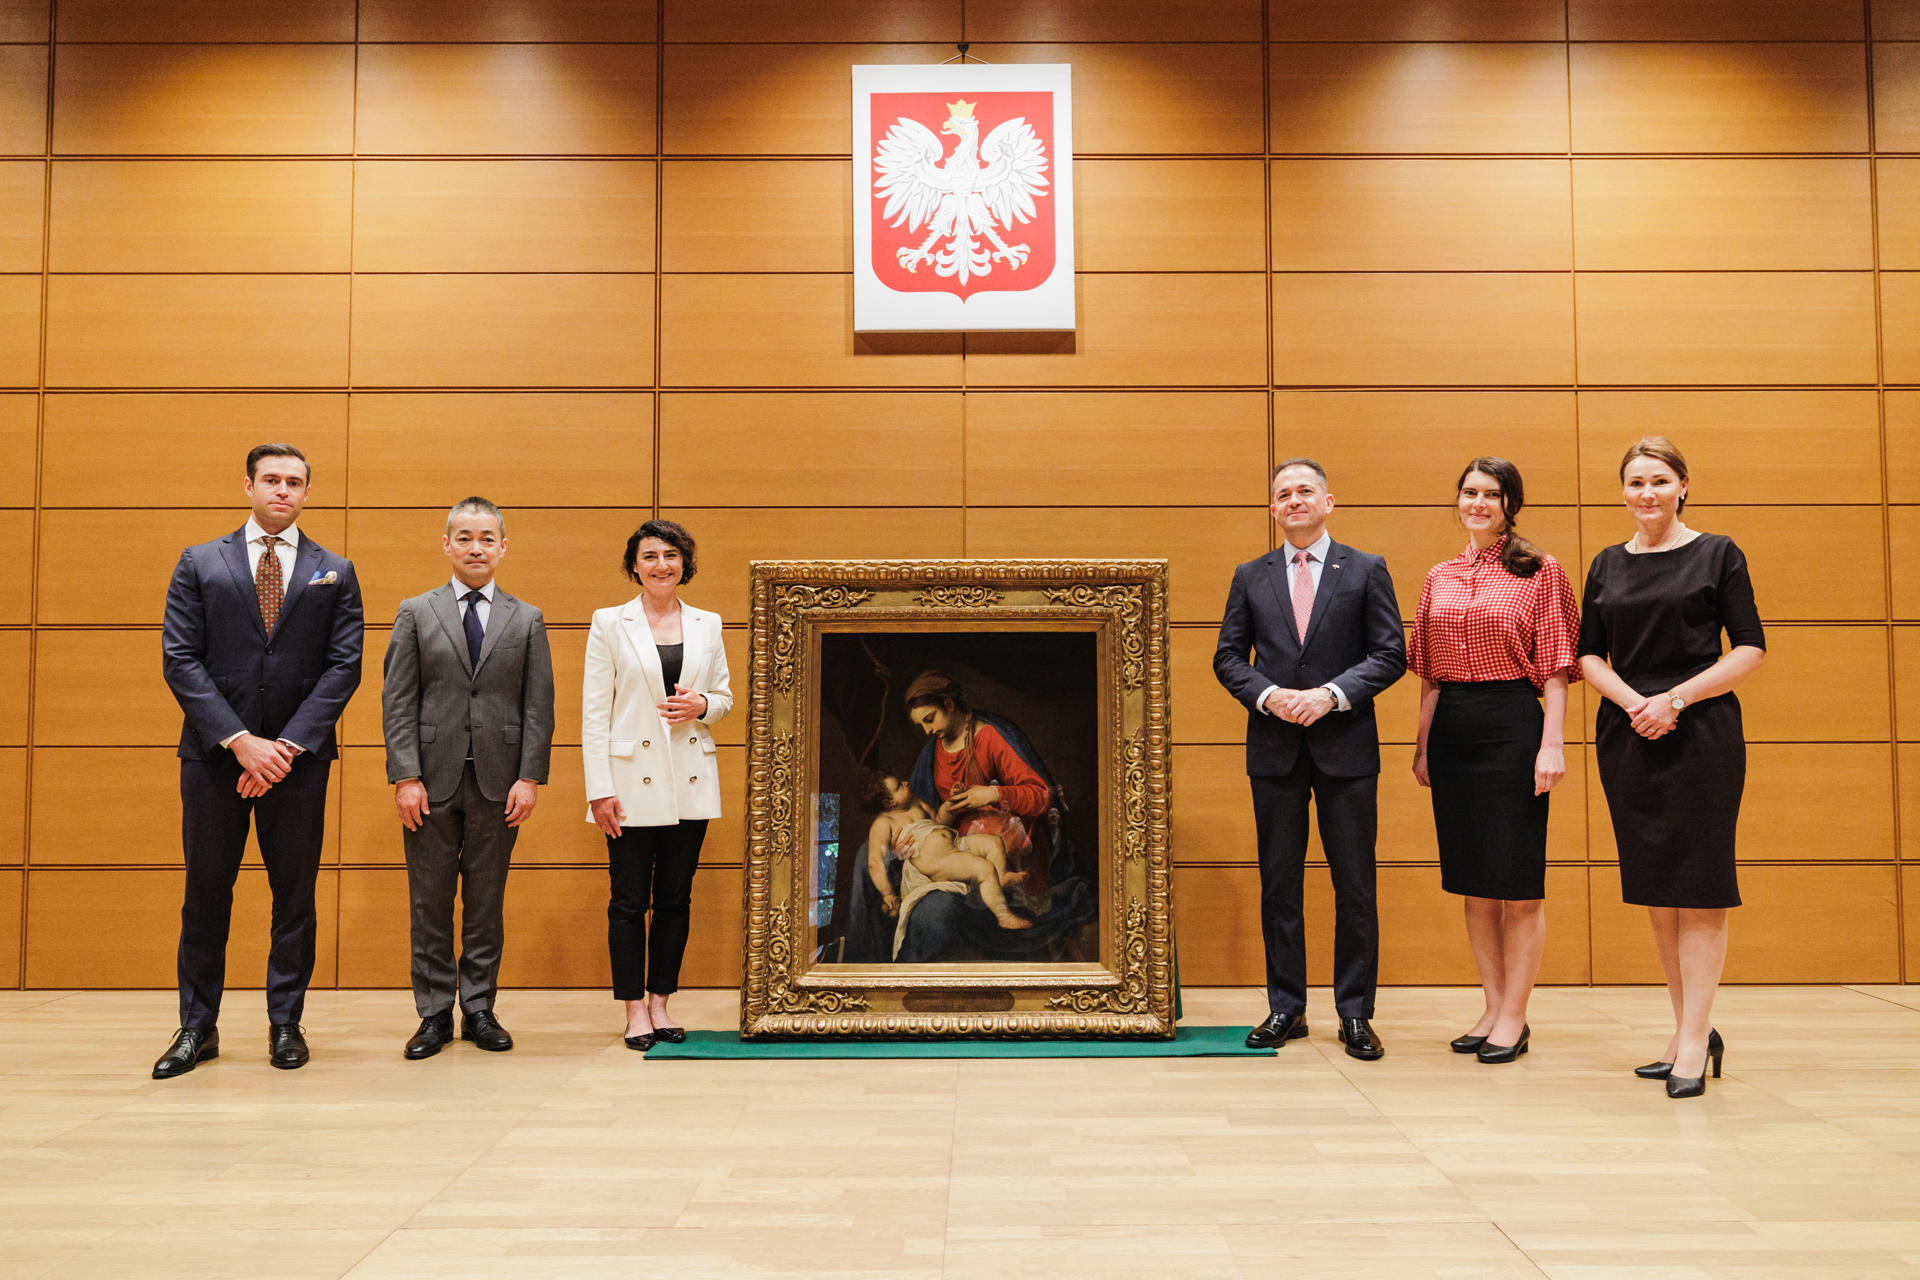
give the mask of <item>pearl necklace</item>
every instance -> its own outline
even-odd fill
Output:
[[[1633,553],[1638,554],[1658,553],[1679,546],[1692,539],[1683,536],[1694,532],[1676,520],[1675,527],[1682,536],[1656,546],[1645,545],[1638,530],[1630,541],[1629,546]]]

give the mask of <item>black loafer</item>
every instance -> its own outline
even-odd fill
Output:
[[[1278,1048],[1289,1040],[1308,1036],[1308,1027],[1304,1019],[1304,1013],[1279,1014],[1275,1013],[1250,1031],[1245,1039],[1246,1047],[1255,1049]]]
[[[1363,1060],[1378,1060],[1384,1056],[1384,1046],[1366,1018],[1342,1018],[1339,1038],[1349,1056]]]
[[[640,1035],[623,1037],[625,1045],[630,1049],[644,1053],[652,1048],[657,1041],[654,1032]]]
[[[272,1024],[270,1028],[269,1049],[269,1060],[272,1067],[289,1070],[303,1067],[309,1060],[309,1050],[299,1023],[288,1022]]]
[[[654,1034],[657,1041],[663,1043],[680,1044],[685,1042],[687,1034],[685,1028],[677,1026],[671,1027],[656,1027]]]
[[[473,1042],[480,1049],[491,1052],[504,1052],[513,1048],[513,1039],[490,1010],[481,1010],[463,1015],[461,1039]]]
[[[421,1060],[435,1055],[453,1039],[452,1016],[450,1010],[423,1018],[417,1031],[406,1043],[402,1055],[409,1060]]]
[[[168,1049],[154,1064],[152,1072],[153,1079],[170,1079],[190,1072],[201,1062],[216,1059],[219,1053],[219,1042],[217,1029],[180,1028]]]

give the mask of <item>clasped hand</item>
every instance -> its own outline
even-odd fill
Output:
[[[707,708],[707,700],[704,694],[691,692],[684,685],[676,684],[674,693],[656,705],[666,723],[676,725],[695,719],[704,714]]]
[[[1311,725],[1334,708],[1335,702],[1332,693],[1323,687],[1302,690],[1276,689],[1269,693],[1264,705],[1271,714],[1285,721],[1305,726]]]
[[[262,797],[274,784],[286,779],[298,750],[284,742],[266,739],[247,732],[232,741],[231,748],[243,771],[236,788],[241,797],[252,798]]]
[[[1622,705],[1629,717],[1631,725],[1635,732],[1649,740],[1657,739],[1672,731],[1675,727],[1680,713],[1672,707],[1669,695],[1663,694],[1645,698],[1636,703]]]

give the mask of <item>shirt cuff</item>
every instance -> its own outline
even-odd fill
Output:
[[[1256,698],[1255,709],[1262,714],[1272,715],[1266,705],[1267,698],[1279,689],[1276,684],[1271,684]]]
[[[222,740],[218,744],[223,748],[231,748],[231,744],[236,741],[240,736],[245,736],[247,731],[243,730],[230,735]]]
[[[275,740],[289,747],[297,754],[304,754],[306,749],[298,743],[283,737]]]
[[[1329,682],[1322,686],[1334,695],[1337,711],[1352,711],[1351,703],[1337,684]]]

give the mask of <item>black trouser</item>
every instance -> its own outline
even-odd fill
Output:
[[[412,983],[418,1015],[424,1018],[450,1011],[456,999],[465,1014],[493,1008],[503,944],[503,901],[510,856],[519,832],[505,822],[505,803],[488,800],[481,792],[470,759],[453,798],[431,805],[418,831],[403,831],[411,903]],[[456,886],[462,906],[462,945],[456,972],[452,924]]]
[[[271,939],[266,978],[267,1010],[271,1023],[298,1022],[314,966],[316,939],[315,886],[323,846],[326,794],[331,762],[304,753],[295,758],[287,777],[258,798],[244,798],[235,790],[243,772],[231,754],[209,762],[181,761],[182,829],[186,876],[178,959],[181,1026],[206,1031],[216,1026],[222,1000],[233,891],[244,852],[250,820],[256,832],[272,895]]]
[[[703,818],[660,827],[623,827],[620,837],[607,837],[611,891],[608,913],[608,940],[615,999],[641,1000],[649,993],[667,995],[677,991],[680,967],[690,929],[691,890],[699,853],[708,823]],[[648,937],[646,914],[650,906],[653,913],[652,938]]]
[[[1292,772],[1283,776],[1251,776],[1261,877],[1261,909],[1270,1011],[1277,1014],[1302,1013],[1306,1006],[1307,970],[1303,909],[1303,878],[1308,839],[1308,802],[1311,794],[1335,892],[1334,994],[1339,1017],[1372,1017],[1378,969],[1378,933],[1375,896],[1378,775],[1339,778],[1320,772],[1303,749]]]

